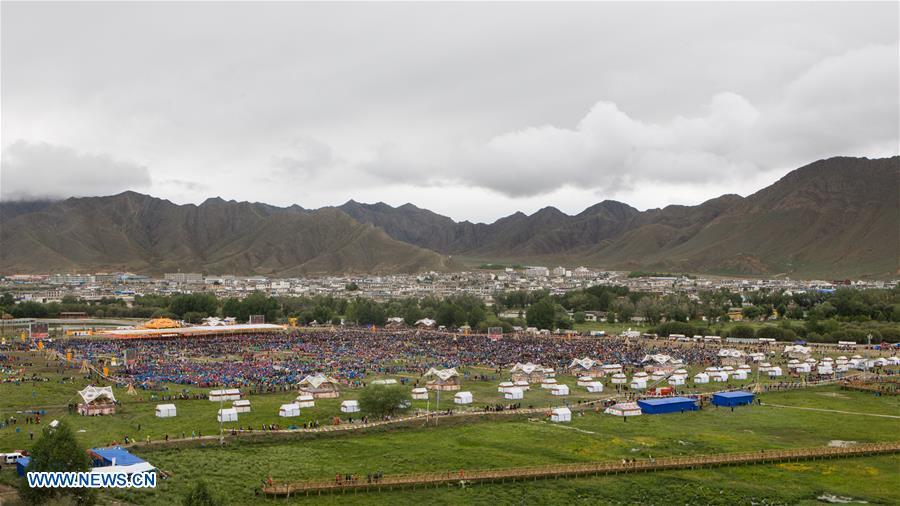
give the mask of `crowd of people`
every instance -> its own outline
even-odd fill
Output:
[[[565,368],[573,358],[589,357],[602,362],[636,366],[647,354],[666,354],[690,364],[707,365],[716,363],[718,346],[701,344],[689,346],[663,341],[614,338],[581,338],[569,339],[541,336],[510,336],[496,341],[483,335],[454,335],[425,331],[373,331],[362,329],[299,331],[277,334],[125,340],[75,338],[51,343],[61,354],[72,353],[79,361],[85,359],[96,365],[109,364],[114,356],[117,362],[125,365],[115,371],[137,387],[152,388],[157,385],[172,383],[208,387],[217,386],[244,387],[259,391],[274,391],[289,388],[307,375],[322,372],[347,384],[362,384],[368,377],[403,374],[421,375],[431,367],[442,368],[476,366],[492,368],[499,373],[505,368],[517,362],[532,362],[560,369]]]

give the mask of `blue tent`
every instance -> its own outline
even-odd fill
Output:
[[[31,461],[30,457],[21,456],[16,461],[16,466],[18,475],[24,477],[26,474],[26,470]]]
[[[638,400],[638,404],[644,414],[656,414],[675,413],[685,411],[692,411],[698,409],[696,400],[684,397],[669,397],[665,398]]]
[[[712,403],[717,406],[730,407],[744,405],[748,405],[752,403],[754,399],[754,395],[751,392],[737,391],[725,392],[717,393],[713,395]]]
[[[111,447],[109,448],[94,448],[90,450],[90,454],[94,467],[102,467],[114,465],[121,466],[127,466],[146,462],[121,447]]]

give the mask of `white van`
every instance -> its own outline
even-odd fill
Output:
[[[11,465],[15,464],[18,459],[23,456],[22,454],[17,452],[7,453],[0,454],[0,457],[2,457],[2,463],[5,465]]]

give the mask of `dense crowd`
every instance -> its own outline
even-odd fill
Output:
[[[361,382],[374,375],[397,374],[421,374],[431,367],[441,368],[479,366],[500,370],[518,362],[533,362],[559,369],[566,368],[573,358],[589,357],[602,362],[636,366],[648,354],[666,354],[690,364],[706,365],[715,363],[718,346],[699,344],[689,346],[661,341],[613,338],[577,339],[537,336],[517,336],[494,340],[482,335],[453,335],[424,331],[371,331],[359,329],[299,331],[280,334],[228,336],[209,338],[181,338],[126,340],[74,339],[53,342],[52,346],[63,355],[70,350],[78,360],[86,359],[96,365],[115,356],[118,362],[127,357],[127,363],[120,373],[139,386],[151,387],[163,383],[192,384],[205,387],[216,386],[250,387],[263,390],[280,388],[297,383],[306,375],[322,372],[348,383]]]

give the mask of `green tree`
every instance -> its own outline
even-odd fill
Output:
[[[748,325],[736,325],[731,328],[729,337],[732,337],[740,339],[752,339],[756,337],[756,333],[752,327]]]
[[[537,327],[539,329],[551,329],[554,327],[556,312],[555,304],[549,298],[545,298],[529,306],[526,312],[526,320],[529,326]]]
[[[409,409],[411,402],[411,396],[407,389],[398,385],[370,385],[361,392],[359,399],[360,409],[365,413],[371,416],[378,417],[391,416],[399,412]]]
[[[45,427],[40,438],[35,444],[32,450],[31,460],[27,468],[27,472],[88,472],[91,468],[91,462],[86,450],[79,445],[69,424],[63,421],[55,428]],[[42,504],[67,497],[73,499],[77,504],[86,505],[94,504],[96,500],[96,490],[88,488],[30,488],[27,481],[24,477],[20,483],[19,492],[22,499],[26,504]]]
[[[196,482],[192,489],[184,496],[182,503],[185,506],[219,506],[225,503],[222,500],[213,495],[206,483],[203,480]]]
[[[586,315],[584,311],[578,311],[574,313],[573,318],[575,323],[578,324],[583,324],[586,320]]]

